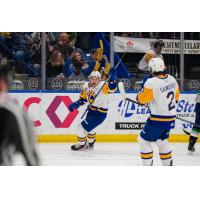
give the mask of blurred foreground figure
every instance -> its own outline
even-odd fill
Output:
[[[12,80],[12,76],[8,67],[0,67],[0,165],[12,165],[14,157],[17,153],[21,154],[24,158],[26,165],[30,166],[34,166],[39,165],[39,161],[35,146],[33,126],[26,112],[12,101],[12,100],[8,95],[8,91],[9,85]]]

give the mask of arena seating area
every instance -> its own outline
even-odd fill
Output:
[[[59,78],[63,81],[73,81],[74,74],[81,79],[87,79],[88,74],[93,70],[96,61],[94,57],[94,53],[95,49],[99,48],[99,39],[103,38],[104,46],[104,51],[107,57],[108,61],[110,61],[110,54],[109,50],[110,46],[110,33],[70,32],[64,32],[60,33],[56,32],[48,32],[46,35],[46,79]],[[26,82],[31,78],[35,78],[41,81],[41,33],[35,32],[0,32],[0,64],[9,66],[12,68],[15,75],[15,79],[20,82],[27,84]],[[144,77],[145,73],[138,69],[138,64],[145,53],[126,53],[126,54],[120,64],[122,65],[118,71],[118,78],[123,79],[134,79],[136,82]],[[148,38],[155,39],[159,38],[166,39],[173,39],[180,40],[180,33],[176,32],[163,32],[159,33],[153,32],[117,32],[113,34],[116,36],[134,38]],[[200,63],[199,54],[195,55],[185,55],[185,79],[198,79],[200,76]],[[169,66],[169,72],[177,78],[179,78],[180,71],[179,67],[180,63],[180,55],[176,54],[165,54],[164,56],[166,65]],[[77,50],[81,56],[82,67],[79,74],[70,69],[70,66],[73,62],[74,50]],[[185,33],[185,40],[200,40],[200,33]],[[118,53],[115,57],[119,57],[114,62],[115,66],[124,53]],[[47,89],[51,89],[47,85]]]

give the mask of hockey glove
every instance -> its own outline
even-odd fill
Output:
[[[116,69],[111,69],[110,72],[110,82],[112,82],[116,80],[117,78],[117,73]]]
[[[74,110],[79,108],[81,104],[80,104],[79,100],[77,101],[76,101],[70,104],[68,108],[70,112],[73,112]]]

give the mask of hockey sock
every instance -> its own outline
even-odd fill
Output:
[[[139,135],[138,137],[138,141],[140,145],[140,153],[142,161],[142,164],[145,166],[152,166],[153,164],[153,149],[151,145],[151,142],[145,140]]]
[[[151,152],[146,152],[148,153],[140,152],[143,165],[146,166],[152,166],[153,164],[153,151]]]
[[[163,166],[171,166],[172,162],[172,151],[171,151],[169,143],[167,139],[163,140],[157,140],[156,144],[157,144],[159,151],[160,158]]]
[[[159,153],[161,161],[162,161],[163,166],[173,166],[171,165],[172,161],[172,152],[171,151],[167,153]]]
[[[87,139],[86,134],[86,132],[80,123],[78,126],[77,134],[78,132],[77,136],[78,144],[83,145],[86,143]]]
[[[87,140],[86,137],[82,138],[81,138],[77,136],[78,144],[83,145],[85,144]]]
[[[96,137],[96,133],[92,134],[94,133],[90,134],[92,133],[88,133],[88,141],[89,143],[93,143],[95,141]]]

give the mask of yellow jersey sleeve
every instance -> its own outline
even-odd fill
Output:
[[[149,88],[145,87],[144,87],[142,92],[139,92],[137,96],[137,99],[139,103],[144,104],[151,102],[153,99],[153,90]]]

